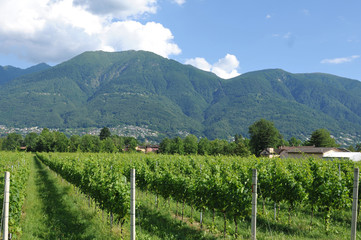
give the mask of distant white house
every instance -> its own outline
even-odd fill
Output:
[[[321,147],[307,146],[291,147],[287,147],[283,146],[278,148],[279,149],[268,148],[262,151],[260,155],[266,157],[273,158],[271,157],[290,158],[301,158],[305,157],[310,156],[318,158],[331,159],[349,159],[353,161],[361,161],[361,152],[350,152],[346,149],[342,148],[333,148]]]
[[[324,158],[329,159],[327,158],[338,159],[349,159],[353,161],[360,161],[361,159],[361,153],[359,152],[328,152],[330,153],[325,153],[323,157]]]

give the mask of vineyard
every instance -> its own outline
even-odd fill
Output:
[[[110,212],[122,226],[129,213],[129,175],[131,167],[136,169],[136,184],[140,190],[154,194],[156,206],[161,196],[165,201],[174,200],[179,206],[179,215],[183,217],[185,205],[199,212],[211,211],[214,217],[219,214],[223,218],[224,224],[223,233],[227,236],[227,222],[234,222],[233,236],[238,236],[238,223],[250,217],[251,213],[251,192],[252,168],[258,169],[258,177],[260,214],[264,214],[268,205],[276,206],[274,217],[278,221],[280,205],[287,208],[288,219],[286,224],[291,224],[294,211],[308,207],[311,211],[310,227],[315,214],[324,218],[324,232],[330,231],[330,221],[333,211],[350,211],[352,202],[353,172],[356,163],[344,160],[330,161],[325,161],[317,159],[270,159],[223,157],[182,156],[122,154],[37,154],[38,158],[56,172],[78,187],[96,201],[100,208]],[[200,228],[204,227],[200,221]]]
[[[21,211],[25,196],[26,183],[29,175],[29,165],[33,158],[40,161],[72,185],[77,192],[88,197],[101,214],[107,213],[109,226],[117,226],[120,230],[120,236],[126,239],[129,235],[130,185],[130,169],[136,168],[137,203],[136,210],[137,222],[142,228],[136,239],[186,239],[183,237],[171,237],[158,233],[159,238],[150,237],[152,231],[157,232],[156,228],[144,233],[148,226],[155,223],[148,220],[152,217],[159,218],[159,213],[168,214],[173,220],[181,222],[183,227],[193,229],[188,231],[187,239],[250,239],[250,218],[252,209],[252,169],[258,169],[258,225],[261,232],[260,239],[349,239],[350,234],[353,181],[353,169],[360,164],[345,160],[328,161],[310,158],[306,159],[270,159],[229,157],[152,155],[136,154],[44,153],[33,155],[26,153],[1,153],[1,170],[11,172],[10,217],[10,230],[15,236],[21,235]],[[157,225],[158,231],[162,227]]]
[[[24,202],[25,196],[26,185],[28,179],[29,173],[29,168],[30,160],[32,157],[31,155],[22,153],[0,152],[0,171],[2,175],[6,171],[10,172],[11,179],[10,184],[11,188],[10,201],[10,212],[9,231],[13,234],[13,238],[22,233],[19,225],[22,212],[22,207]],[[0,177],[0,188],[3,192],[4,186],[4,177]],[[0,201],[3,202],[3,193],[0,196]]]

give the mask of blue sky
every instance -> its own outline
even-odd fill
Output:
[[[258,0],[251,1],[233,0],[61,0],[0,0],[0,65],[11,65],[24,68],[44,61],[53,65],[59,63],[85,51],[99,50],[112,51],[119,51],[131,49],[152,51],[165,57],[196,66],[204,70],[211,71],[224,78],[230,78],[246,72],[270,68],[280,68],[293,73],[324,72],[354,79],[361,80],[361,0],[306,0],[302,1],[290,0]]]

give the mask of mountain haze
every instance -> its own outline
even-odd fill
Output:
[[[312,131],[319,128],[327,128],[336,136],[348,134],[354,136],[361,135],[361,82],[353,80],[322,73],[306,74],[292,74],[279,69],[265,70],[247,73],[232,79],[224,80],[209,72],[203,71],[189,65],[184,65],[149,52],[141,51],[131,51],[108,53],[99,51],[84,53],[58,65],[39,72],[10,78],[1,82],[0,95],[0,125],[23,127],[35,126],[57,128],[76,128],[127,125],[146,126],[167,136],[174,136],[181,132],[187,132],[210,138],[226,138],[237,133],[247,135],[249,125],[261,118],[272,120],[283,135],[287,138],[291,136],[302,137],[309,136]],[[0,67],[0,80],[6,78]]]

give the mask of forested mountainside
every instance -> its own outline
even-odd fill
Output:
[[[273,121],[275,125],[286,138],[293,136],[301,138],[320,128],[327,128],[335,136],[351,137],[361,135],[361,82],[332,75],[319,73],[307,74],[294,74],[278,69],[272,69],[246,73],[229,80],[222,79],[211,73],[144,51],[130,51],[109,53],[99,51],[84,53],[53,67],[44,64],[29,74],[9,75],[9,70],[4,71],[4,67],[0,67],[0,125],[23,127],[34,126],[56,128],[76,128],[126,125],[141,126],[157,131],[165,136],[174,136],[184,132],[211,138],[226,138],[235,134],[247,135],[249,126],[261,118]]]

